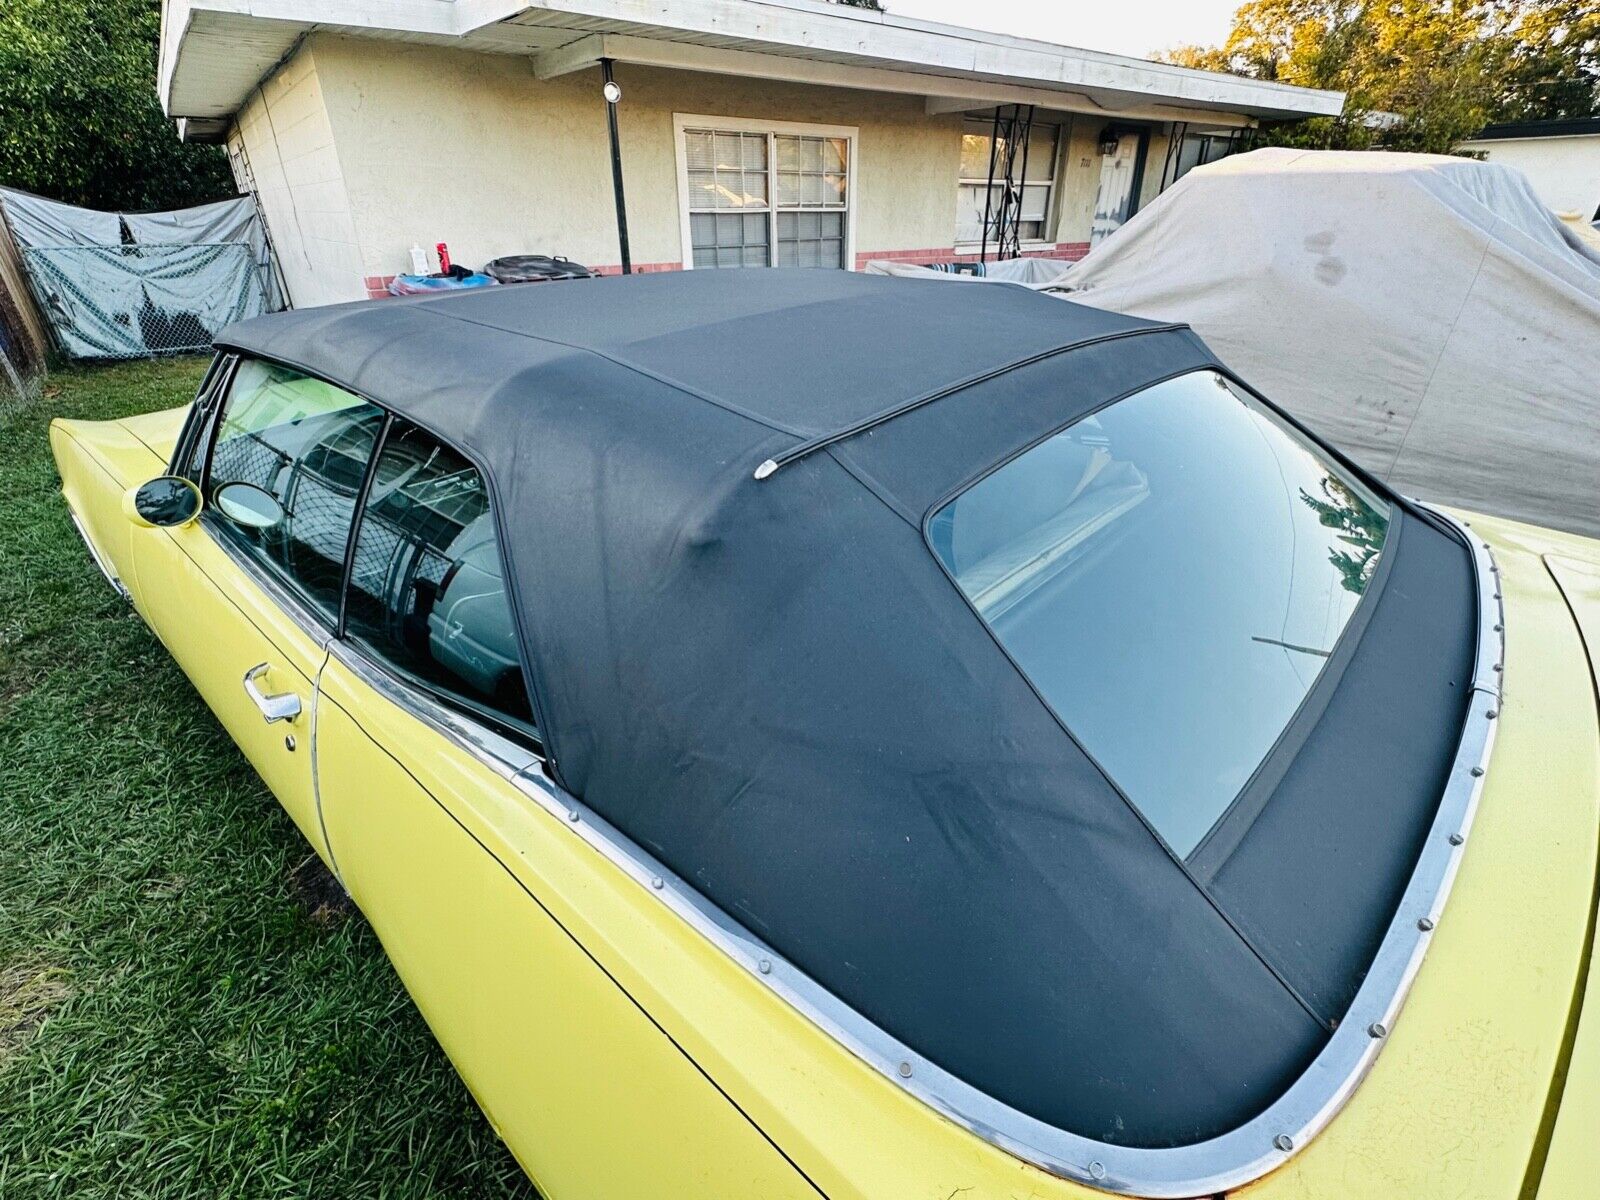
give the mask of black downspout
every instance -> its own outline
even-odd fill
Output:
[[[616,108],[620,97],[620,90],[613,80],[613,61],[609,58],[601,58],[603,74],[616,214],[621,260],[621,273],[628,276],[632,273],[619,136]]]

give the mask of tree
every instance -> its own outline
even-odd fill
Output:
[[[1506,55],[1499,78],[1499,94],[1493,119],[1497,121],[1526,121],[1600,116],[1600,7],[1591,0],[1547,0],[1541,3],[1508,3],[1501,12]]]
[[[162,114],[154,87],[161,0],[3,0],[0,4],[0,182],[89,208],[136,210],[177,207],[231,196],[236,191],[221,148],[179,143],[173,123]]]
[[[1326,148],[1384,148],[1447,153],[1490,121],[1589,115],[1600,111],[1600,11],[1591,0],[1252,0],[1236,12],[1232,31],[1222,48],[1180,47],[1161,55],[1166,61],[1347,93],[1342,117],[1314,119],[1268,129],[1265,141]]]

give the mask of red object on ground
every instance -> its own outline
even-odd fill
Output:
[[[452,266],[446,242],[441,242],[436,244],[436,250],[438,255],[440,274],[448,274]]]

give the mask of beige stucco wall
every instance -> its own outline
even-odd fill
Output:
[[[525,59],[398,45],[376,54],[372,42],[323,37],[311,42],[345,173],[367,275],[389,274],[405,269],[409,246],[446,241],[456,259],[470,265],[513,252],[556,252],[597,266],[618,263],[605,114],[596,70],[539,82]],[[632,254],[635,263],[682,262],[673,115],[680,113],[857,127],[856,246],[858,251],[948,246],[953,238],[960,116],[928,116],[920,98],[635,67],[623,64],[616,69],[624,94],[619,115]]]
[[[364,297],[361,254],[348,203],[346,184],[325,105],[316,56],[311,48],[304,48],[258,89],[239,112],[229,138],[229,151],[236,159],[241,146],[254,179],[258,199],[291,301],[301,307]]]
[[[471,267],[512,252],[545,252],[608,268],[619,262],[604,108],[595,69],[541,82],[528,59],[320,34],[307,40],[239,113],[231,142],[245,147],[295,305],[364,298],[368,280],[410,270],[409,247],[447,242],[455,261]],[[621,65],[616,74],[625,92],[619,112],[633,262],[637,265],[682,263],[680,204],[674,129],[675,113],[857,129],[853,204],[856,254],[953,251],[962,116],[927,114],[923,98]],[[1100,172],[1097,140],[1104,118],[1041,112],[1039,119],[1059,121],[1069,130],[1058,170],[1053,241],[1078,244],[1088,240]],[[1142,199],[1156,195],[1165,147],[1164,130],[1155,127],[1151,137]]]

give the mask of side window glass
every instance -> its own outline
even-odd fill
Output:
[[[219,418],[205,488],[220,530],[274,570],[331,621],[336,621],[346,548],[358,494],[384,415],[382,410],[341,389],[286,368],[246,359],[240,362]]]
[[[397,418],[383,444],[357,535],[345,616],[346,634],[406,674],[479,708],[531,728],[532,719],[488,496],[482,477],[464,458],[421,429]]]

